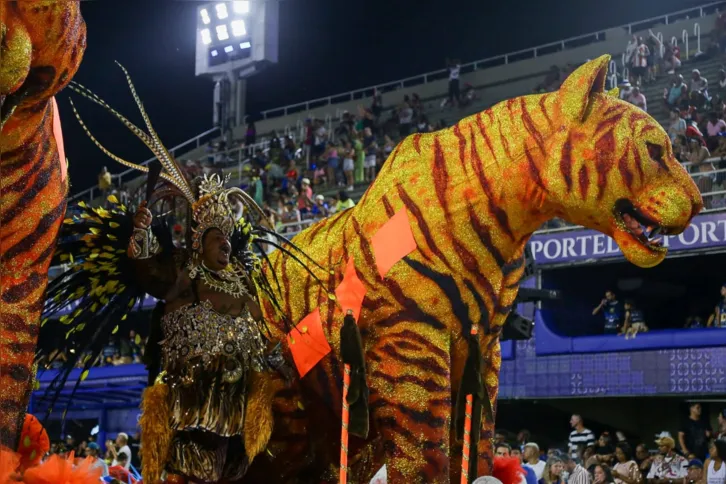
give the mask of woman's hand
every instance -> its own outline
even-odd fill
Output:
[[[146,202],[142,202],[135,214],[133,219],[134,227],[140,229],[144,230],[149,228],[151,224],[152,220],[152,215],[150,211],[146,208]]]

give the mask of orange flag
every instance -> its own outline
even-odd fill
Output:
[[[356,321],[358,321],[363,301],[365,297],[367,290],[360,279],[358,277],[353,257],[350,257],[348,260],[343,280],[335,290],[336,298],[341,308],[345,311],[351,310]]]
[[[287,334],[288,343],[292,356],[301,378],[305,376],[317,363],[331,351],[330,347],[324,334],[321,321],[320,310],[317,308],[305,317]]]
[[[372,239],[373,252],[375,256],[377,268],[382,279],[386,274],[394,264],[417,248],[410,225],[406,208],[403,207],[389,220],[379,229]]]

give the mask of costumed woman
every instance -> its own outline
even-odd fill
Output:
[[[142,428],[143,446],[154,445],[155,434],[144,435],[144,430],[168,425],[174,432],[165,467],[169,472],[205,482],[234,481],[242,478],[249,463],[247,447],[260,447],[254,441],[260,439],[267,441],[271,427],[271,396],[265,392],[264,383],[254,374],[260,371],[282,369],[283,361],[279,348],[271,352],[255,293],[255,287],[247,273],[253,267],[244,267],[242,254],[233,254],[232,241],[238,218],[234,208],[242,202],[241,189],[224,189],[222,179],[212,177],[201,182],[199,199],[194,202],[192,210],[192,241],[190,253],[176,248],[171,255],[164,252],[151,229],[153,213],[143,204],[134,215],[134,232],[129,242],[128,255],[133,262],[137,280],[143,283],[145,292],[163,301],[154,312],[150,344],[160,341],[163,372],[156,378],[156,384],[165,386],[163,401],[145,401]],[[157,410],[150,405],[169,406],[168,421],[152,421]],[[148,462],[154,458],[147,455],[144,465],[161,470],[162,462]]]
[[[271,389],[266,372],[280,372],[285,379],[291,376],[277,343],[269,340],[257,297],[265,297],[277,308],[283,321],[289,322],[279,309],[272,286],[260,270],[261,263],[253,249],[265,258],[264,243],[278,248],[303,265],[301,258],[274,240],[278,235],[261,225],[254,225],[254,216],[265,216],[248,194],[238,188],[225,188],[225,181],[215,176],[188,183],[179,167],[157,137],[126,72],[128,83],[147,127],[147,134],[83,86],[73,83],[71,89],[109,110],[153,151],[160,163],[150,169],[124,160],[109,152],[92,136],[73,106],[74,112],[89,136],[108,156],[126,166],[149,172],[146,199],[133,216],[112,196],[110,209],[93,208],[81,203],[72,217],[66,220],[54,263],[65,264],[69,269],[49,285],[45,315],[47,320],[71,304],[77,309],[58,320],[67,326],[66,335],[76,348],[48,395],[55,398],[74,366],[83,366],[82,379],[110,336],[117,331],[119,322],[148,294],[160,300],[153,313],[145,357],[150,381],[142,402],[141,433],[144,482],[156,484],[166,472],[168,482],[233,482],[242,479],[252,459],[265,449],[272,430]],[[163,209],[179,200],[188,205],[186,247],[175,247]]]

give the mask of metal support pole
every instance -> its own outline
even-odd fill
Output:
[[[104,407],[100,412],[99,422],[98,420],[99,431],[97,435],[97,443],[106,451],[105,447],[106,437],[107,432],[106,432],[108,420],[107,415],[108,410]]]
[[[244,122],[246,106],[246,79],[238,79],[235,81],[236,93],[236,102],[235,109],[236,113],[235,126],[242,126]]]

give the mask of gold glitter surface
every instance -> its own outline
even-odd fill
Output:
[[[624,235],[614,208],[617,201],[624,198],[672,231],[683,230],[701,206],[699,191],[673,157],[667,135],[655,121],[639,109],[603,92],[608,55],[582,66],[567,79],[559,92],[509,100],[436,133],[412,135],[402,141],[386,162],[376,180],[356,207],[321,222],[295,238],[295,243],[321,265],[333,271],[333,276],[319,271],[325,287],[320,287],[295,262],[276,251],[267,272],[275,271],[282,284],[283,308],[296,323],[318,306],[333,352],[319,363],[317,370],[325,373],[325,378],[305,378],[304,385],[334,403],[339,402],[342,367],[339,358],[339,331],[344,312],[325,296],[341,282],[346,258],[353,256],[359,277],[368,290],[359,321],[367,356],[373,425],[383,439],[385,452],[375,454],[370,467],[376,470],[386,461],[390,482],[446,482],[458,480],[459,469],[450,458],[452,399],[456,394],[468,349],[462,337],[474,322],[482,328],[479,335],[484,364],[484,381],[495,409],[501,360],[498,333],[514,300],[523,268],[521,261],[525,242],[542,223],[555,216],[614,236],[629,260],[645,268],[662,260],[662,256]],[[402,207],[406,207],[417,249],[392,267],[384,279],[378,274],[370,238]],[[482,424],[480,472],[489,468],[494,421]],[[650,158],[647,142],[663,147],[663,159]],[[277,325],[277,337],[282,338],[284,327]],[[266,305],[267,317],[275,318]]]
[[[67,84],[78,68],[85,48],[85,25],[80,14],[79,1],[57,0],[35,0],[28,2],[0,2],[0,29],[6,34],[0,71],[0,98],[5,99],[4,111],[13,113],[2,126],[0,138],[0,253],[4,254],[0,271],[0,363],[11,371],[0,374],[0,385],[3,389],[3,408],[0,414],[0,444],[13,448],[27,402],[42,299],[47,281],[47,271],[59,226],[63,218],[67,183],[61,180],[59,159],[53,131],[50,98]],[[6,97],[17,90],[26,88],[32,93],[16,106],[9,105],[13,98]],[[47,151],[37,152],[37,146],[48,146]],[[38,224],[45,219],[44,227]]]

